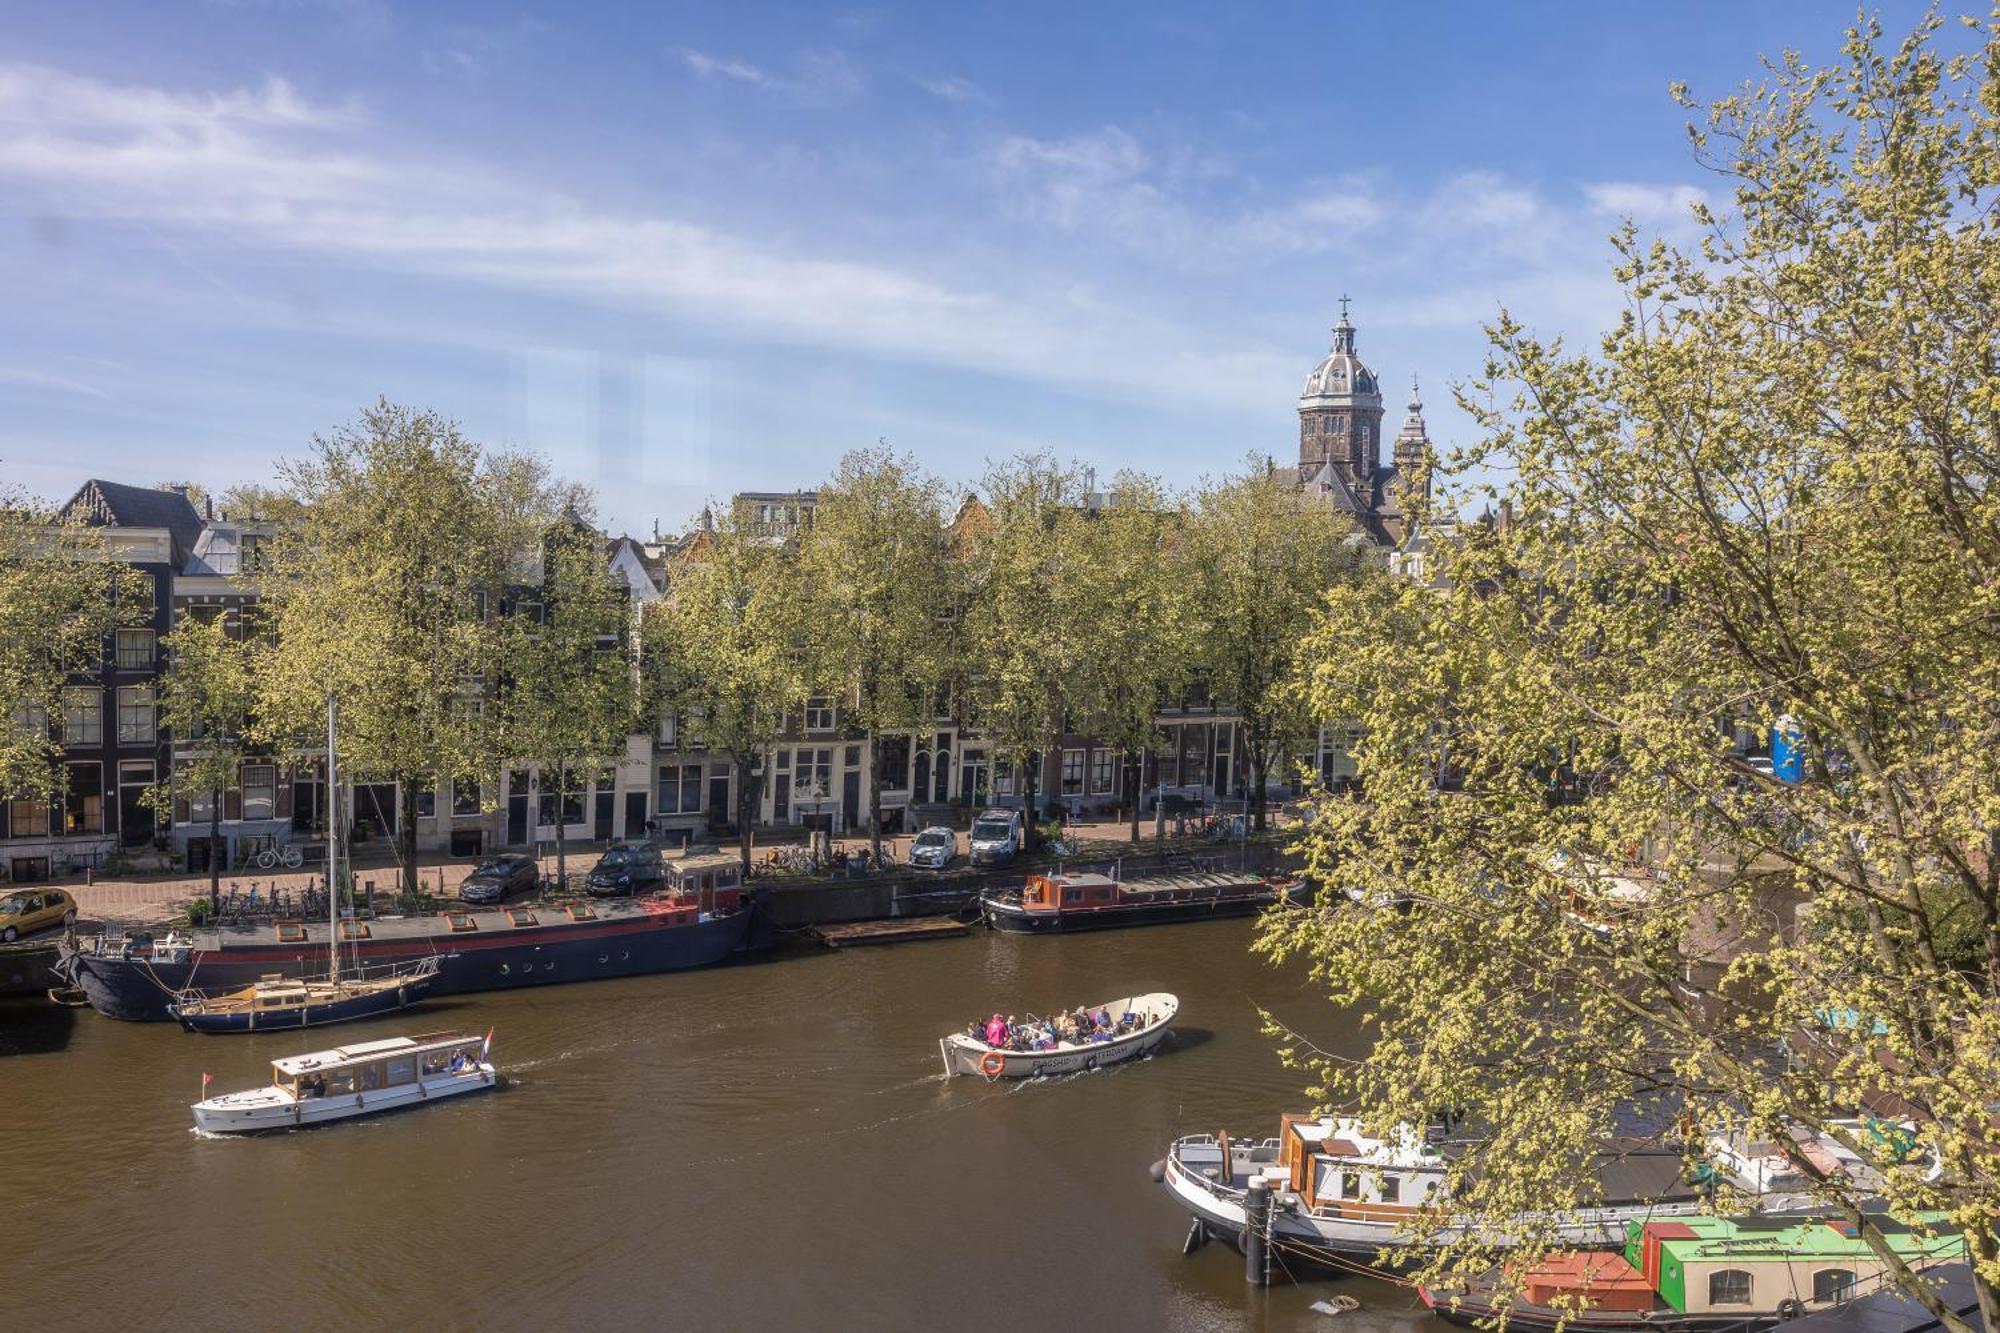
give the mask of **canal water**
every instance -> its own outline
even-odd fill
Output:
[[[1259,1030],[1259,1005],[1332,1049],[1352,1049],[1352,1031],[1294,969],[1274,969],[1248,953],[1252,924],[1239,921],[1043,938],[991,934],[870,949],[786,953],[761,965],[436,1001],[403,1018],[305,1036],[203,1037],[30,1003],[0,1002],[0,1237],[6,1238],[0,1326],[21,1331],[131,1328],[774,1329],[1408,1330],[1433,1324],[1407,1289],[1359,1278],[1252,1289],[1236,1252],[1218,1244],[1183,1256],[1187,1218],[1146,1172],[1177,1132],[1274,1135],[1280,1110],[1303,1109],[1298,1085]],[[244,1141],[197,1137],[187,1112],[206,1069],[222,1090],[266,1081],[269,1060],[316,1043],[451,1026],[496,1033],[499,1091],[347,1124]],[[937,1036],[993,1009],[1021,1014],[1159,989],[1182,996],[1176,1038],[1148,1060],[1045,1083],[941,1079]],[[1308,1306],[1345,1290],[1363,1307],[1331,1320]]]

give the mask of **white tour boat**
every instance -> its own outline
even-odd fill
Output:
[[[208,1097],[192,1106],[196,1128],[209,1132],[238,1133],[293,1128],[386,1111],[496,1086],[496,1071],[488,1059],[492,1031],[484,1037],[460,1032],[443,1032],[365,1042],[274,1060],[270,1085]],[[211,1079],[203,1074],[204,1092]]]
[[[1178,1010],[1178,997],[1169,993],[1152,993],[1107,1001],[1074,1011],[1081,1015],[1106,1015],[1109,1027],[1094,1026],[1089,1035],[1079,1040],[1055,1040],[1051,1034],[1042,1048],[1015,1049],[1007,1045],[995,1045],[969,1031],[949,1035],[939,1040],[946,1075],[979,1075],[986,1078],[1050,1076],[1089,1070],[1145,1055],[1164,1039]],[[1046,1028],[1042,1021],[1032,1021],[1027,1027]]]

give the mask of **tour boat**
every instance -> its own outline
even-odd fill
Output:
[[[1088,1014],[1107,1013],[1113,1025],[1106,1037],[1080,1042],[1060,1042],[1045,1050],[1015,1050],[995,1047],[967,1033],[955,1033],[939,1039],[946,1077],[954,1075],[979,1075],[988,1078],[1049,1076],[1089,1070],[1146,1055],[1164,1039],[1178,1011],[1178,997],[1168,993],[1150,993],[1083,1007]],[[1129,1014],[1134,1021],[1130,1029],[1119,1033],[1119,1023]]]
[[[979,900],[985,920],[993,929],[1013,933],[1049,933],[1209,919],[1252,914],[1281,900],[1297,900],[1305,890],[1296,881],[1280,882],[1262,874],[1198,870],[1126,880],[1095,872],[1029,876],[1022,890],[985,893]]]
[[[1581,1333],[1623,1333],[1640,1330],[1686,1333],[1765,1326],[1839,1304],[1889,1284],[1888,1267],[1843,1218],[1703,1217],[1626,1224],[1626,1244],[1621,1251],[1555,1253],[1520,1278],[1510,1300],[1501,1294],[1494,1274],[1451,1288],[1418,1287],[1418,1295],[1432,1311],[1454,1322],[1489,1326],[1504,1313],[1507,1326]],[[1922,1235],[1885,1217],[1870,1218],[1900,1261],[1917,1270],[1963,1257],[1964,1241],[1958,1234]]]
[[[1254,1142],[1232,1141],[1228,1135],[1194,1135],[1177,1140],[1154,1173],[1194,1216],[1190,1247],[1215,1237],[1242,1245],[1250,1222],[1246,1206],[1253,1182],[1270,1198],[1268,1246],[1295,1258],[1343,1268],[1374,1263],[1378,1253],[1405,1243],[1404,1229],[1424,1210],[1449,1206],[1446,1172],[1467,1143],[1407,1127],[1385,1139],[1369,1136],[1355,1118],[1284,1115],[1279,1138]],[[1626,1222],[1696,1214],[1703,1204],[1698,1191],[1682,1179],[1683,1156],[1678,1150],[1628,1142],[1606,1142],[1595,1164],[1604,1199],[1593,1206],[1551,1217],[1522,1217],[1521,1224],[1547,1224],[1558,1244],[1580,1248],[1610,1248],[1624,1244]],[[1426,1240],[1441,1246],[1466,1236],[1477,1220],[1447,1216],[1446,1224]],[[1505,1231],[1492,1232],[1490,1222],[1481,1239],[1506,1245]]]
[[[496,1070],[488,1060],[492,1031],[483,1038],[463,1032],[441,1032],[371,1041],[273,1060],[271,1084],[203,1099],[191,1106],[197,1129],[213,1133],[244,1133],[295,1128],[401,1108],[496,1086]],[[204,1093],[212,1079],[203,1074]]]
[[[166,1008],[189,1031],[218,1034],[320,1026],[400,1011],[423,998],[438,974],[441,958],[435,955],[384,968],[372,977],[356,970],[343,977],[339,941],[339,894],[329,894],[327,968],[324,977],[288,978],[281,973],[267,974],[248,986],[220,992],[183,989]],[[335,738],[336,706],[329,696],[327,761],[330,789],[336,794],[327,854],[327,884],[346,883],[342,869]]]
[[[425,997],[437,976],[442,959],[433,955],[373,976],[341,976],[337,972],[325,979],[288,979],[279,974],[267,976],[249,986],[226,992],[183,991],[167,1009],[188,1031],[214,1034],[251,1032],[327,1025],[401,1011]]]

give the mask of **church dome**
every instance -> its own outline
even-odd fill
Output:
[[[1329,407],[1380,407],[1381,403],[1377,378],[1355,353],[1355,331],[1344,312],[1341,321],[1334,329],[1331,349],[1308,376],[1300,400],[1301,409]]]

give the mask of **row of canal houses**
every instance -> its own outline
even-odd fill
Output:
[[[327,804],[320,762],[276,756],[245,761],[237,785],[224,793],[219,822],[200,797],[178,799],[163,816],[142,797],[172,770],[176,743],[155,719],[164,637],[181,616],[239,615],[257,600],[258,547],[272,538],[269,527],[197,508],[185,491],[90,480],[64,506],[101,527],[112,553],[142,574],[150,595],[143,626],[119,630],[96,671],[80,671],[66,687],[62,798],[0,801],[0,881],[33,881],[92,868],[242,868],[272,844],[322,838]],[[416,798],[419,843],[426,851],[462,856],[552,843],[560,820],[565,841],[598,843],[645,836],[649,825],[668,836],[719,832],[733,817],[738,774],[730,760],[708,752],[677,718],[665,717],[652,734],[629,736],[624,754],[608,756],[561,808],[533,765],[509,769],[491,799],[474,785],[444,781]],[[838,696],[814,698],[765,764],[757,822],[762,829],[822,829],[844,834],[864,828],[869,743],[849,728]],[[1024,783],[992,746],[953,717],[918,730],[884,737],[884,829],[904,832],[936,822],[963,824],[971,811],[990,805],[1020,805]],[[1249,771],[1236,719],[1196,692],[1161,711],[1162,742],[1140,776],[1140,808],[1241,797]],[[1042,756],[1037,792],[1075,817],[1114,811],[1126,803],[1132,775],[1118,752],[1074,734]],[[666,595],[671,564],[700,529],[681,538],[647,541],[621,536],[605,541],[608,564],[639,603]],[[815,497],[809,492],[739,494],[734,504],[775,541],[809,518]],[[396,786],[356,783],[352,806],[362,839],[390,834],[401,807]],[[1330,780],[1352,775],[1347,728],[1332,728],[1319,737],[1314,760]]]

